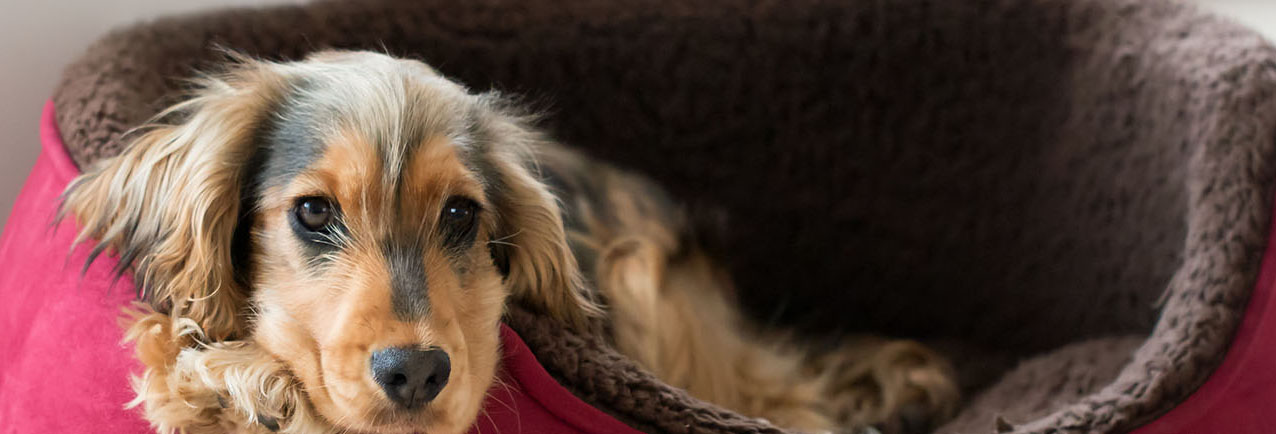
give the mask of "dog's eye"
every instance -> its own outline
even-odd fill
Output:
[[[467,198],[459,197],[453,197],[448,200],[442,211],[441,222],[446,226],[456,229],[464,229],[473,224],[479,206],[473,201]]]
[[[440,229],[444,232],[445,242],[448,246],[458,247],[474,237],[473,231],[479,210],[479,205],[472,200],[464,197],[453,197],[448,200],[442,208],[440,218]]]
[[[298,221],[306,229],[312,231],[318,231],[326,227],[331,223],[334,216],[334,211],[332,205],[327,199],[316,197],[302,198],[297,204],[294,211]]]

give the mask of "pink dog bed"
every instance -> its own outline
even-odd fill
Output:
[[[73,228],[48,224],[62,189],[79,168],[119,153],[120,135],[171,102],[183,76],[218,59],[212,43],[273,59],[296,59],[319,47],[381,49],[426,60],[478,90],[489,86],[549,96],[557,110],[546,127],[566,142],[651,176],[684,201],[721,207],[733,220],[722,242],[750,313],[809,331],[863,331],[927,339],[953,358],[968,402],[939,433],[1276,432],[1276,226],[1271,219],[1276,179],[1276,48],[1253,32],[1170,0],[1035,0],[988,2],[913,0],[680,1],[676,0],[380,1],[370,0],[217,12],[146,23],[109,34],[69,66],[43,122],[44,149],[0,240],[0,433],[141,432],[148,427],[123,405],[132,397],[125,378],[134,367],[115,320],[135,292],[128,279],[110,284],[111,260],[100,260],[80,276],[85,251],[68,251]],[[769,424],[696,400],[648,375],[597,336],[579,335],[513,305],[506,319],[504,373],[511,387],[493,390],[476,432],[495,432],[782,432]]]
[[[15,204],[0,241],[0,315],[0,433],[153,433],[138,411],[125,409],[124,404],[133,398],[127,379],[138,370],[130,349],[121,344],[120,311],[134,301],[135,289],[127,277],[112,285],[111,271],[116,263],[114,258],[99,259],[81,276],[79,271],[88,253],[88,247],[70,248],[76,230],[71,222],[51,226],[61,192],[79,172],[62,145],[51,101],[45,108],[41,124],[42,151]],[[575,397],[547,373],[513,329],[501,327],[503,351],[502,370],[505,385],[492,388],[473,433],[635,433],[639,432]]]

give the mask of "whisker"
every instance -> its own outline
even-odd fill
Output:
[[[503,379],[499,376],[494,378],[494,383],[505,391],[510,399],[510,403],[505,402],[493,395],[490,389],[486,396],[506,408],[515,416],[517,423],[517,427],[516,432],[522,432],[521,425],[521,419],[520,414],[512,403],[516,402],[516,398],[514,397],[512,387]],[[493,425],[500,434],[499,426],[492,420]],[[482,410],[486,413],[486,407]],[[491,419],[489,414],[489,421]]]
[[[498,241],[493,240],[486,242],[489,244],[493,244],[510,246],[513,247],[517,248],[521,247],[516,244],[502,241]]]
[[[495,242],[508,240],[517,236],[521,234],[522,233],[522,229],[520,229],[520,230],[500,238],[494,239],[488,242]]]

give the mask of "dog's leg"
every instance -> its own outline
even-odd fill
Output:
[[[668,195],[647,180],[587,160],[561,148],[546,149],[542,161],[556,181],[569,215],[569,235],[575,255],[592,268],[585,270],[608,301],[613,337],[619,350],[665,382],[683,388],[696,397],[786,427],[809,431],[843,431],[870,425],[893,429],[943,417],[956,403],[956,389],[941,360],[919,345],[906,343],[859,343],[845,346],[839,351],[818,357],[780,336],[762,336],[738,312],[729,276],[694,244],[697,235],[688,218]]]
[[[129,406],[141,405],[147,417],[159,432],[208,433],[322,433],[332,431],[305,403],[302,388],[278,361],[251,342],[235,341],[200,344],[200,332],[193,322],[154,312],[138,312],[131,316],[126,338],[136,343],[136,356],[145,368],[143,374],[132,380],[137,397]]]
[[[704,256],[692,253],[673,258],[658,244],[635,236],[618,239],[599,256],[598,287],[610,299],[613,331],[618,348],[670,385],[685,388],[694,396],[786,427],[809,431],[842,430],[873,425],[885,433],[928,432],[934,424],[952,415],[959,394],[948,362],[916,342],[863,337],[851,341],[828,353],[803,352],[776,335],[762,338],[751,332],[729,299],[729,279]]]
[[[598,286],[610,301],[614,337],[620,350],[667,383],[685,389],[695,397],[786,427],[814,432],[833,430],[834,424],[821,402],[822,382],[817,378],[802,376],[801,358],[795,353],[761,345],[744,332],[737,314],[727,299],[724,277],[702,255],[688,254],[671,260],[658,244],[642,238],[620,238],[602,251],[598,264]]]

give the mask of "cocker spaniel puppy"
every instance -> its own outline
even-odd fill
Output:
[[[80,223],[79,240],[97,240],[94,255],[109,250],[120,256],[118,272],[131,271],[145,301],[128,317],[127,334],[146,370],[133,383],[146,417],[161,432],[323,432],[460,433],[475,421],[500,361],[498,328],[506,303],[515,300],[578,330],[605,317],[617,348],[665,381],[705,400],[788,427],[816,431],[868,425],[898,431],[946,416],[958,397],[946,362],[916,343],[865,338],[826,352],[810,350],[750,325],[731,302],[732,282],[698,244],[682,210],[651,182],[559,147],[530,127],[527,119],[494,93],[472,93],[419,62],[365,52],[325,51],[299,62],[277,63],[239,57],[223,72],[198,79],[195,92],[135,133],[128,149],[76,179],[65,193],[64,211]]]

